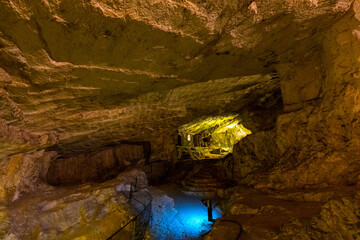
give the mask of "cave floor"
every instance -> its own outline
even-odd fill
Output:
[[[278,236],[284,229],[289,226],[300,229],[300,226],[310,226],[312,219],[320,213],[323,206],[330,199],[350,196],[355,195],[359,188],[358,186],[342,187],[344,186],[321,189],[308,189],[278,190],[276,191],[267,189],[260,190],[247,187],[237,187],[233,189],[233,193],[229,197],[229,201],[225,204],[225,208],[228,208],[228,213],[220,220],[233,220],[241,224],[243,230],[240,239],[286,239]],[[212,231],[207,235],[206,240],[214,239],[221,240],[227,240],[236,239],[239,227],[230,222],[217,221]],[[229,238],[229,233],[234,238]]]
[[[234,220],[242,225],[243,231],[240,239],[290,239],[282,236],[284,229],[292,228],[291,232],[310,225],[312,221],[322,210],[324,205],[331,200],[346,197],[352,198],[359,192],[360,186],[335,186],[319,189],[303,189],[277,190],[266,188],[257,189],[245,186],[238,186],[227,190],[227,197],[221,202],[220,207],[224,214],[223,218],[220,213],[214,214],[214,218],[222,217],[215,222],[211,232],[205,236],[205,240],[215,239],[220,240],[235,240],[239,229],[234,223],[219,220]],[[84,232],[93,236],[99,232],[112,232],[117,229],[119,222],[126,222],[131,216],[129,207],[126,203],[126,199],[120,200],[122,209],[118,209],[118,205],[113,197],[115,193],[114,186],[117,180],[99,184],[86,184],[74,187],[68,187],[52,189],[48,191],[37,192],[23,196],[19,199],[3,209],[10,215],[11,223],[10,229],[17,230],[21,229],[32,235],[36,234],[33,229],[41,228],[48,229],[57,229],[57,233],[47,233],[43,236],[55,236],[59,239],[66,239],[70,234],[80,236]],[[165,184],[146,187],[152,195],[154,200],[152,205],[153,217],[150,235],[161,235],[158,239],[202,239],[201,235],[212,227],[207,220],[207,212],[206,208],[197,197],[189,196],[179,191],[178,185],[172,184]],[[101,222],[103,230],[91,233],[86,225],[90,222],[96,224],[98,228]],[[76,224],[80,226],[81,232],[68,232],[70,228]],[[60,232],[64,234],[64,238],[59,237]],[[103,235],[99,235],[97,239],[102,239]],[[84,222],[84,227],[80,224]]]

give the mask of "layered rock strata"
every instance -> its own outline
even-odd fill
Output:
[[[1,136],[4,155],[47,147],[57,143],[61,152],[68,153],[73,149],[89,149],[120,140],[154,141],[154,150],[161,156],[161,152],[169,154],[175,151],[163,142],[175,140],[163,136],[174,135],[174,127],[201,116],[238,111],[260,98],[270,95],[279,88],[276,80],[256,85],[238,77],[260,73],[274,72],[277,64],[302,60],[303,54],[322,45],[323,31],[343,15],[351,6],[352,0],[322,1],[274,1],[270,3],[264,0],[239,2],[147,1],[47,1],[4,1],[0,2],[1,15],[0,24],[1,103]],[[305,97],[314,97],[316,91]]]

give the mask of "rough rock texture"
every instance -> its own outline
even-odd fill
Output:
[[[279,239],[352,239],[357,239],[360,237],[359,220],[360,208],[359,195],[354,195],[349,197],[338,197],[331,200],[322,206],[320,213],[311,218],[310,223],[305,224],[297,219],[294,219],[283,226],[279,235]]]
[[[352,9],[345,17],[335,24],[327,31],[323,49],[322,63],[314,64],[310,60],[309,64],[315,69],[321,67],[321,75],[317,69],[312,72],[313,81],[317,86],[319,79],[322,74],[321,91],[318,98],[307,102],[301,101],[297,103],[302,105],[302,109],[282,115],[278,118],[276,131],[277,131],[276,143],[279,151],[280,163],[277,169],[271,177],[271,181],[278,187],[298,187],[315,185],[326,186],[337,184],[356,184],[359,180],[360,169],[359,148],[359,138],[360,130],[358,126],[359,104],[358,100],[359,92],[359,65],[358,58],[360,54],[360,39],[357,34],[360,24],[358,15],[360,11],[359,1],[355,1]],[[302,92],[310,94],[314,89],[304,86]],[[303,72],[312,73],[299,68],[299,75]],[[293,102],[284,101],[284,104],[294,105]]]
[[[129,180],[137,177],[139,186],[143,187],[147,185],[145,174],[139,171],[134,171],[121,174],[115,179],[101,184],[81,185],[74,187],[59,188],[30,194],[16,201],[1,211],[6,217],[0,221],[1,239],[90,239],[105,239],[110,236],[133,217],[135,213],[131,208],[127,202],[127,198],[120,192],[124,189],[129,188]]]
[[[302,224],[298,224],[305,228],[313,216],[316,216],[320,213],[323,202],[309,200],[305,201],[300,200],[298,201],[291,201],[274,198],[276,192],[269,193],[271,194],[261,192],[253,188],[236,187],[229,197],[229,208],[227,216],[223,219],[228,220],[232,220],[241,224],[243,231],[241,235],[241,239],[249,240],[252,239],[279,239],[283,240],[287,239],[303,239],[301,238],[284,238],[280,237],[284,225],[288,224],[291,220],[295,219]],[[222,224],[220,222],[216,222],[213,235],[220,235],[215,233],[222,230],[216,227]],[[218,240],[226,239],[226,235],[224,233],[222,238]],[[232,229],[237,229],[237,226],[232,224]]]
[[[270,131],[264,131],[255,133],[247,136],[241,141],[235,144],[233,152],[234,160],[234,175],[235,179],[243,183],[249,183],[252,177],[252,174],[257,174],[257,171],[265,171],[271,168],[277,161],[277,147],[274,141],[276,132],[274,130]]]
[[[280,113],[276,120],[272,134],[257,133],[246,138],[237,144],[234,156],[236,160],[239,177],[245,177],[247,172],[253,172],[260,168],[267,168],[270,173],[269,178],[263,176],[268,174],[261,171],[251,175],[245,182],[257,185],[257,187],[285,188],[310,187],[326,187],[336,185],[353,185],[358,183],[360,178],[359,139],[360,130],[358,126],[359,105],[358,101],[359,75],[360,38],[357,34],[360,28],[359,16],[360,8],[360,3],[355,1],[348,13],[324,33],[322,48],[312,48],[301,57],[276,65],[279,75],[285,113]],[[269,162],[274,163],[274,169],[269,169]]]
[[[1,0],[0,5],[0,53],[2,97],[1,124],[1,138],[4,145],[10,140],[17,144],[28,144],[37,149],[58,143],[59,151],[66,153],[74,149],[86,149],[121,140],[153,140],[154,152],[173,151],[163,144],[156,144],[159,136],[172,135],[176,126],[201,116],[237,111],[260,98],[271,94],[278,89],[277,81],[248,82],[238,76],[274,72],[276,63],[296,59],[321,43],[323,30],[330,26],[349,9],[352,0],[320,1],[305,0],[297,1],[227,1],[198,2],[194,1],[87,1],[50,0],[36,1],[11,1]],[[24,150],[7,146],[5,154]]]
[[[49,187],[46,183],[46,173],[48,169],[50,161],[56,154],[53,152],[48,152],[40,151],[32,153],[24,154],[20,154],[14,155],[5,159],[0,162],[0,202],[4,203],[16,200],[23,194],[44,189],[48,189]]]
[[[83,183],[93,181],[104,181],[113,178],[122,171],[125,167],[136,163],[140,160],[145,160],[145,153],[143,145],[122,145],[115,148],[105,150],[95,153],[82,154],[67,158],[53,159],[50,163],[46,176],[47,182],[52,185],[65,185]]]
[[[328,239],[332,240],[341,239],[358,239],[360,236],[359,221],[359,186],[346,187],[322,189],[301,189],[297,192],[293,190],[274,190],[267,193],[256,190],[258,189],[238,187],[233,190],[228,201],[229,206],[228,215],[223,219],[235,221],[242,225],[243,231],[241,235],[241,239],[280,239],[278,240],[301,239],[307,240],[314,239]],[[226,223],[217,221],[213,230],[207,239],[211,239],[211,236],[215,236],[220,240],[229,238],[222,232],[225,227],[230,227],[234,231],[239,228],[233,223]]]
[[[319,215],[312,219],[312,226],[315,230],[310,233],[311,237],[318,239],[355,239],[360,237],[360,231],[359,227],[360,221],[359,217],[360,215],[360,206],[359,195],[354,198],[343,198],[336,200],[329,201],[326,205],[323,206],[322,210]]]
[[[155,189],[151,189],[151,193],[153,197],[152,206],[152,214],[153,214],[151,223],[151,227],[149,230],[150,235],[153,236],[149,239],[156,239],[156,237],[162,239],[167,239],[171,238],[176,239],[171,235],[171,231],[174,225],[177,226],[179,225],[178,211],[175,206],[174,200],[168,196],[162,191]],[[166,221],[163,220],[166,219]]]
[[[76,154],[111,144],[115,145],[123,141],[150,141],[155,158],[168,159],[175,155],[176,129],[180,125],[202,116],[216,115],[239,112],[248,117],[250,130],[269,131],[274,124],[276,114],[261,119],[271,119],[262,126],[256,119],[257,124],[251,124],[251,117],[261,118],[259,113],[278,104],[280,88],[285,111],[290,112],[277,118],[276,141],[280,162],[293,166],[304,161],[324,164],[324,158],[334,166],[326,171],[333,174],[321,174],[327,179],[315,179],[319,172],[308,175],[306,165],[296,173],[275,174],[271,182],[284,182],[293,177],[302,178],[306,174],[307,181],[316,184],[328,181],[340,181],[340,175],[351,170],[334,167],[348,158],[341,153],[332,151],[351,144],[355,151],[356,139],[350,144],[346,139],[356,135],[351,126],[356,124],[356,107],[350,107],[352,98],[356,93],[348,82],[356,85],[357,37],[357,16],[353,17],[357,2],[351,8],[352,0],[316,1],[309,0],[293,1],[228,1],[224,2],[164,1],[69,1],[65,0],[21,1],[4,1],[0,2],[0,102],[0,157],[19,152],[49,148],[64,156]],[[265,75],[278,71],[278,78]],[[350,103],[348,107],[341,107],[345,101]],[[253,106],[262,106],[260,112]],[[343,117],[352,112],[354,116]]]

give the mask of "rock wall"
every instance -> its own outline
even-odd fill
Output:
[[[255,133],[247,136],[235,145],[233,151],[234,161],[234,179],[242,183],[250,183],[254,176],[255,175],[259,174],[259,171],[265,172],[274,165],[278,159],[277,158],[277,150],[276,146],[274,142],[275,136],[275,131],[274,130],[270,131],[264,131]]]
[[[300,69],[299,74],[311,80],[312,84],[306,85],[298,91],[291,92],[292,96],[302,93],[304,97],[303,101],[297,101],[297,105],[302,105],[301,109],[279,116],[277,123],[277,136],[276,141],[280,162],[270,179],[274,186],[282,187],[326,186],[339,184],[344,185],[355,184],[359,181],[360,167],[359,135],[360,129],[358,124],[360,87],[359,76],[360,37],[358,33],[360,28],[359,15],[360,11],[359,2],[355,1],[353,8],[345,17],[335,24],[326,32],[323,45],[322,62],[314,63],[315,58],[309,62],[312,70]],[[294,104],[285,98],[284,103]],[[321,78],[321,85],[318,84]]]
[[[52,185],[63,185],[76,184],[88,182],[104,181],[114,177],[122,171],[126,167],[130,165],[135,164],[139,161],[149,157],[146,153],[144,145],[131,144],[126,144],[120,146],[94,153],[82,154],[73,157],[53,159],[50,164],[46,177],[47,181]]]
[[[46,183],[45,178],[45,174],[49,166],[51,160],[56,154],[53,152],[49,152],[39,151],[34,153],[22,154],[17,154],[2,160],[0,163],[0,203],[7,203],[18,199],[21,195],[41,189],[48,189],[49,187]]]
[[[359,124],[360,68],[358,59],[360,55],[360,3],[355,1],[350,12],[324,33],[324,38],[321,50],[315,48],[305,53],[302,59],[277,65],[282,93],[284,108],[284,113],[277,117],[275,132],[270,134],[257,133],[238,143],[235,156],[238,166],[239,176],[245,177],[247,173],[262,167],[271,172],[269,177],[265,182],[265,186],[275,188],[314,187],[325,187],[335,185],[353,185],[359,183],[360,169],[360,160],[359,141],[360,129]],[[267,162],[276,162],[274,168],[268,168]],[[258,183],[258,187],[264,186],[263,183]]]
[[[56,152],[37,151],[32,153],[16,154],[1,160],[0,165],[0,203],[6,203],[14,201],[24,194],[44,189],[52,189],[48,184],[57,185],[75,184],[93,181],[104,181],[116,176],[126,167],[139,161],[150,157],[149,148],[147,144],[142,144],[138,145],[134,144],[126,144],[98,152],[79,155],[74,157],[62,158],[59,159]]]

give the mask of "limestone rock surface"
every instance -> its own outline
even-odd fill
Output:
[[[144,188],[147,184],[145,173],[138,171],[132,171],[120,174],[116,179],[99,184],[89,184],[39,191],[24,196],[20,199],[10,204],[7,209],[2,209],[2,218],[0,224],[1,233],[0,237],[3,239],[90,239],[105,239],[109,237],[123,225],[127,223],[136,213],[128,203],[128,199],[121,192],[129,188],[130,181],[134,178],[138,178],[138,185]]]
[[[24,194],[32,192],[51,188],[46,181],[46,173],[48,169],[50,162],[56,154],[53,152],[48,152],[40,151],[35,153],[20,154],[14,155],[7,158],[0,162],[0,201],[2,204],[17,200],[19,198]]]
[[[320,213],[314,216],[309,223],[300,222],[299,220],[292,220],[290,223],[283,225],[281,234],[279,236],[280,239],[296,239],[298,238],[305,239],[357,239],[360,237],[359,220],[359,212],[360,208],[359,203],[359,199],[357,195],[349,197],[340,197],[332,199],[322,206]]]
[[[253,174],[257,171],[265,171],[273,166],[277,161],[277,147],[274,140],[276,136],[275,131],[264,131],[255,133],[247,136],[241,141],[234,145],[234,149],[233,153],[234,157],[234,174],[236,179],[244,183],[250,183]]]
[[[358,239],[360,235],[359,222],[359,201],[358,186],[353,186],[349,187],[343,187],[323,189],[309,189],[304,192],[304,189],[290,190],[275,190],[268,192],[262,192],[256,189],[247,187],[240,187],[234,188],[228,203],[230,207],[224,220],[229,220],[233,222],[227,223],[227,227],[231,226],[233,231],[239,228],[234,224],[234,221],[241,224],[243,230],[241,236],[244,239],[279,239],[283,240],[294,239],[302,239],[306,240],[315,239],[328,239],[332,240],[339,239]],[[207,239],[212,236],[217,236],[217,239],[227,239],[227,236],[223,234],[224,223],[218,220]]]
[[[158,136],[173,135],[175,127],[201,116],[238,111],[266,96],[278,91],[278,83],[263,76],[252,78],[240,78],[246,75],[273,73],[277,63],[300,58],[304,53],[320,44],[323,38],[322,32],[350,9],[352,0],[321,1],[303,0],[270,1],[265,0],[249,1],[104,1],[100,0],[88,1],[52,0],[13,1],[1,0],[0,5],[0,102],[0,142],[3,156],[16,152],[23,152],[29,149],[42,149],[56,144],[60,153],[67,154],[74,148],[88,149],[121,140],[142,140],[155,142],[153,152],[174,152],[171,148],[159,140]],[[317,95],[317,91],[306,95],[305,100]]]
[[[316,68],[321,66],[321,90],[316,99],[304,99],[296,103],[300,109],[282,115],[277,119],[276,134],[276,144],[278,148],[279,163],[270,178],[274,186],[286,188],[291,187],[309,187],[317,185],[323,187],[335,185],[353,185],[358,184],[360,171],[359,158],[359,128],[358,124],[359,104],[357,100],[359,96],[359,73],[360,39],[356,33],[360,28],[360,24],[358,15],[360,10],[358,1],[355,1],[350,12],[326,32],[322,61],[322,65],[315,65],[310,62],[315,67],[313,71],[307,71],[318,85],[320,73]],[[290,105],[289,112],[293,107],[294,103],[284,101],[285,109]],[[309,87],[303,86],[302,92],[312,91]],[[306,74],[303,68],[294,70]],[[313,60],[317,58],[317,53],[313,53]]]
[[[359,137],[360,133],[358,124],[359,106],[359,70],[360,42],[358,34],[360,27],[359,17],[360,5],[359,1],[355,1],[347,13],[343,17],[324,32],[324,38],[322,42],[322,48],[312,48],[301,57],[292,59],[286,62],[279,62],[275,67],[279,75],[284,112],[278,112],[273,128],[275,132],[271,141],[265,136],[255,134],[243,142],[239,142],[235,148],[239,154],[234,154],[235,160],[238,164],[246,163],[242,171],[250,171],[256,168],[267,168],[266,172],[261,172],[249,176],[251,180],[253,176],[257,175],[255,181],[245,181],[255,183],[256,187],[283,188],[309,188],[318,187],[322,188],[340,185],[358,185],[360,177],[359,152]],[[247,141],[259,137],[253,147]],[[265,164],[272,160],[274,164],[270,167]],[[257,148],[261,150],[261,154],[255,154]]]
[[[62,159],[53,158],[49,165],[46,175],[47,182],[52,185],[69,185],[90,182],[101,182],[115,177],[128,166],[136,164],[141,160],[145,161],[145,150],[143,145],[139,144],[140,145],[124,145],[94,153],[80,154],[73,157],[61,158]]]

